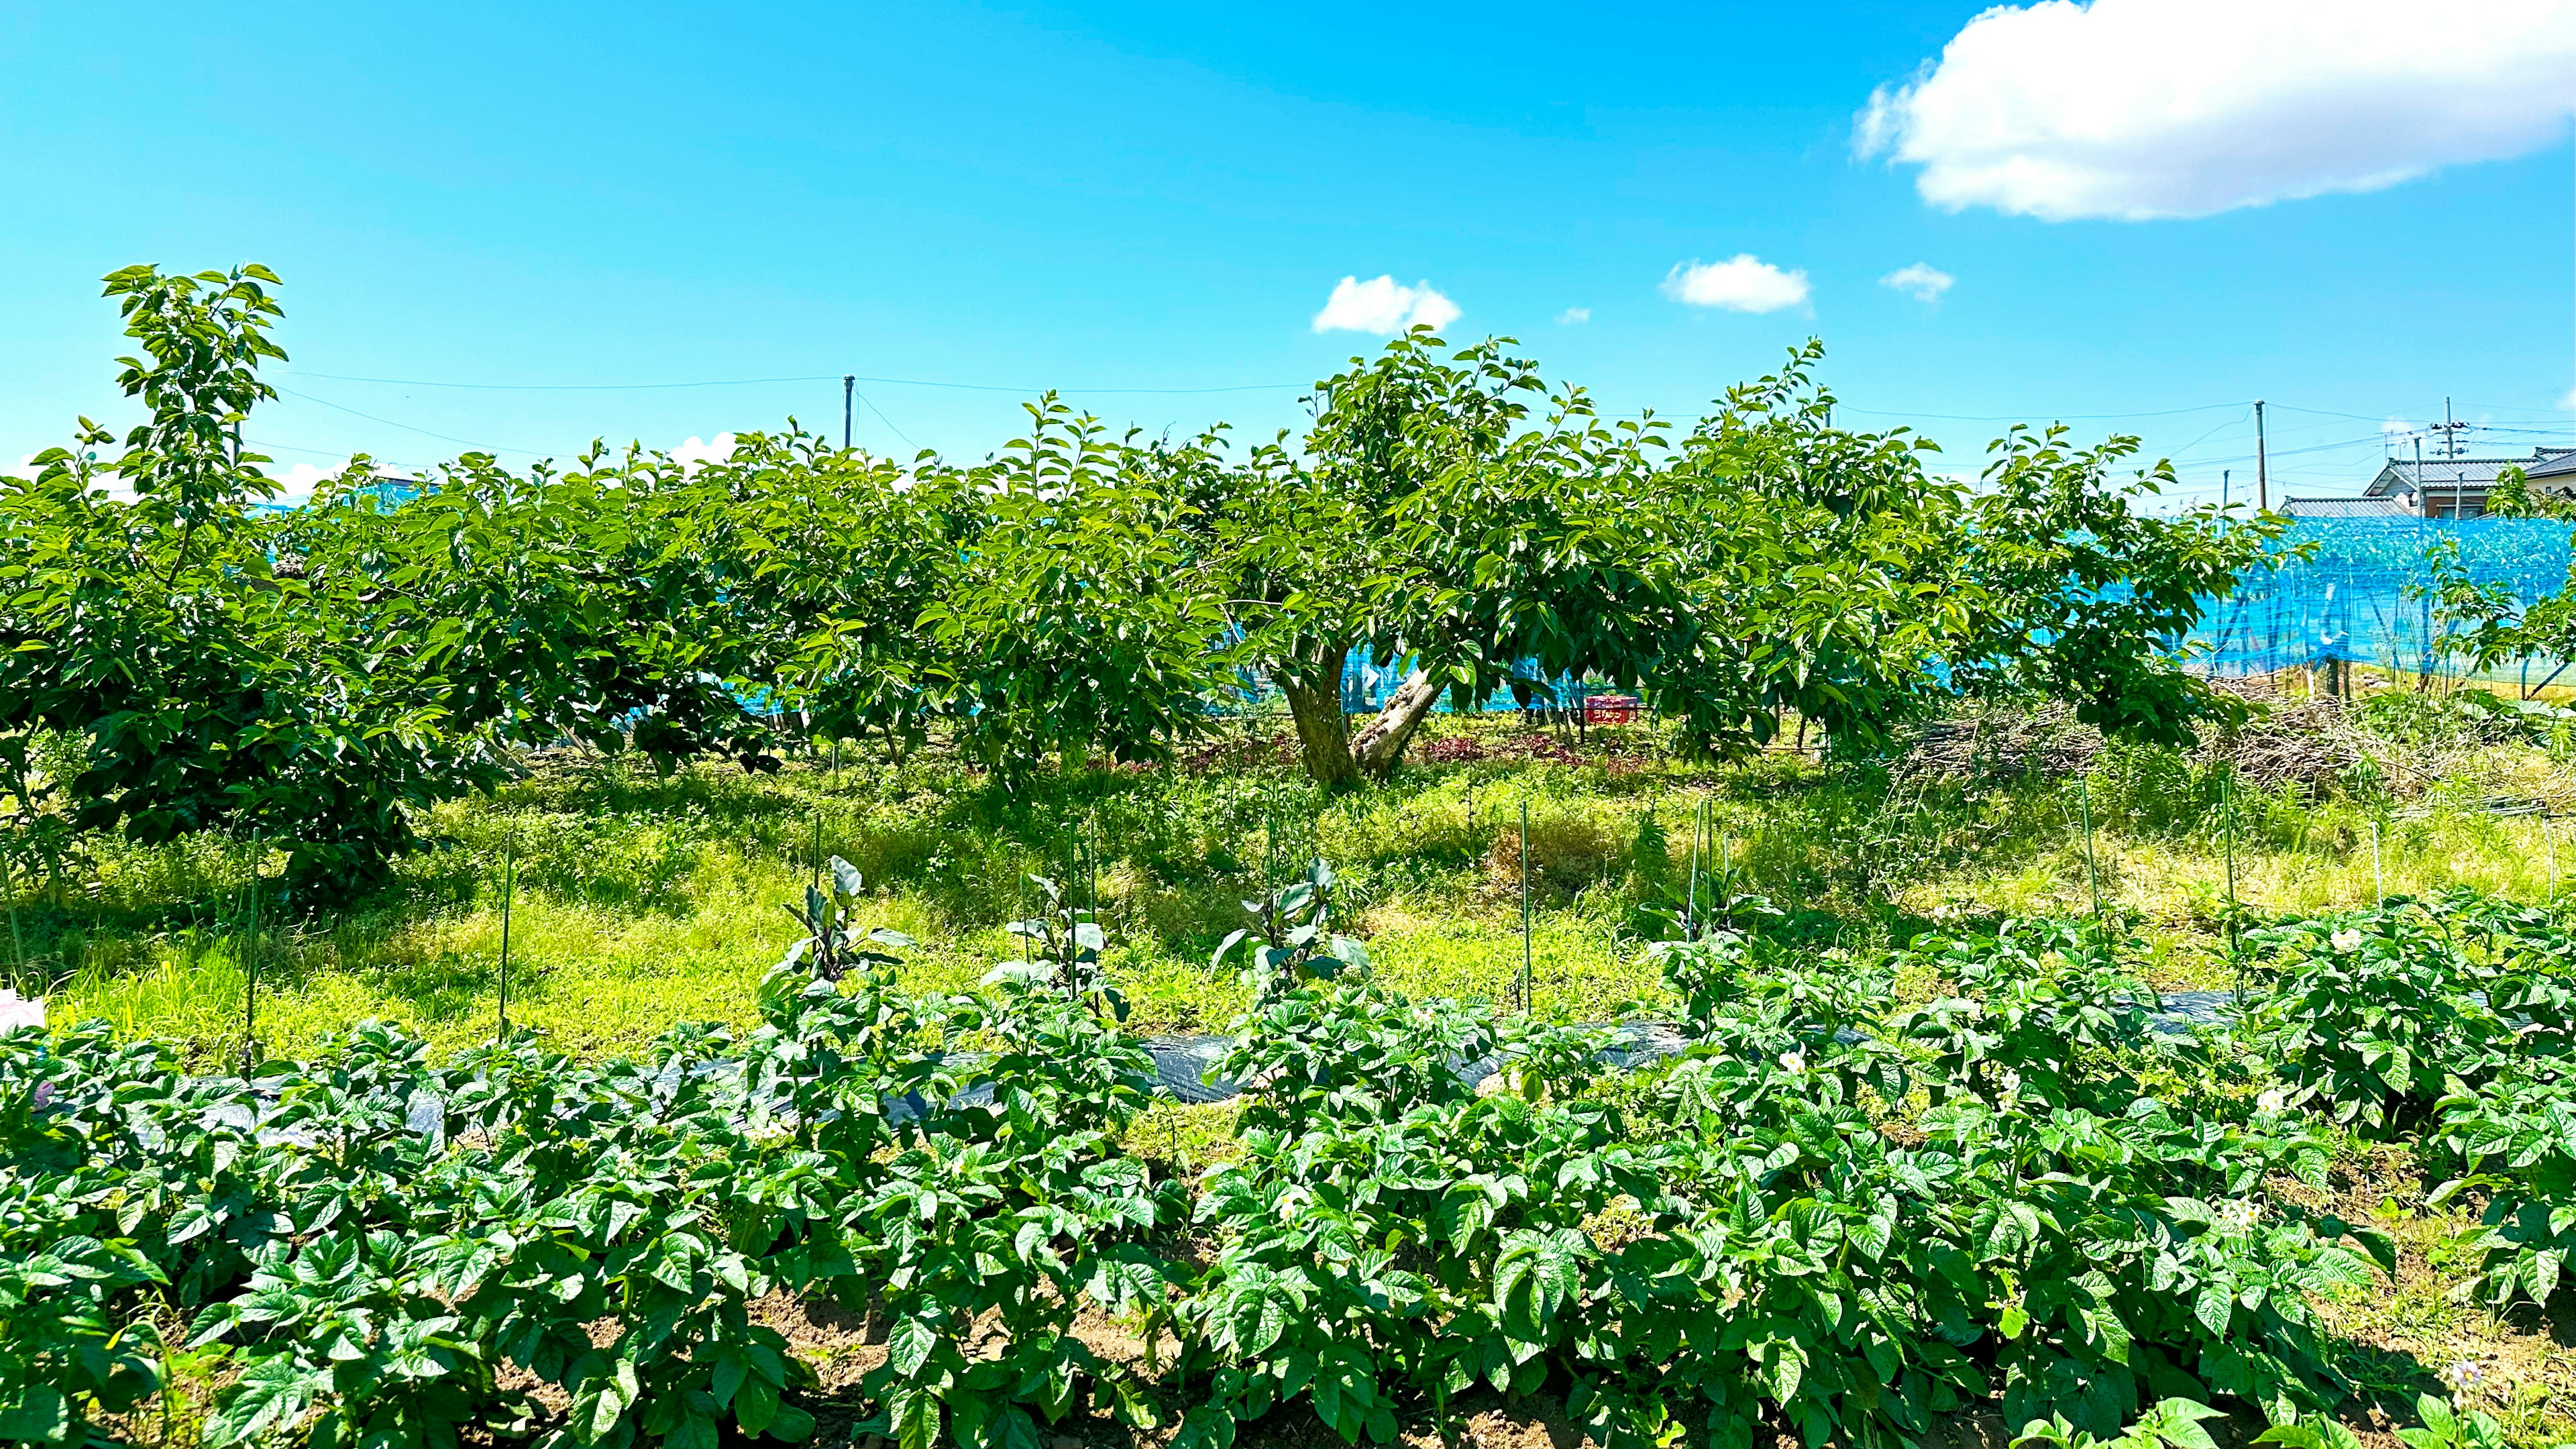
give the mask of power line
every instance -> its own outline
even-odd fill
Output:
[[[2347,419],[2377,423],[2387,421],[2387,417],[2378,417],[2331,410],[2315,409],[2274,402],[2268,405],[2273,408],[2332,418]]]
[[[2297,448],[2268,450],[2268,457],[2276,458],[2336,450],[2381,442],[2381,438],[2377,435],[2365,438],[2310,445]],[[2194,460],[2197,465],[2206,466],[2254,461],[2255,454],[2246,454]]]
[[[2221,422],[2187,444],[2167,455],[2169,457],[2179,457],[2222,431],[2243,421],[2241,418],[2231,418]]]
[[[834,381],[846,375],[861,383],[1000,393],[1031,396],[1051,391],[1061,394],[1104,395],[1202,395],[1298,389],[1312,385],[1307,383],[1275,383],[1183,388],[1122,387],[1069,387],[1041,388],[846,374],[655,383],[547,384],[495,383],[386,378],[302,372],[285,374],[298,377],[379,385],[501,391],[631,391],[798,384]]]
[[[383,425],[394,427],[443,441],[494,452],[511,452],[533,457],[551,456],[541,450],[505,446],[452,436],[363,412],[280,385],[279,392]]]
[[[873,401],[861,393],[856,395],[860,401],[866,404],[872,413],[902,440],[907,444],[916,447],[920,446],[891,421]]]
[[[524,391],[631,391],[810,383],[833,380],[836,375],[824,376],[713,380],[689,382],[613,384],[525,384],[398,379],[295,371],[284,375],[304,378],[386,385],[471,390]]]
[[[2040,414],[2033,412],[1998,415],[1962,415],[1921,412],[1876,410],[1851,407],[1838,401],[1834,404],[1838,410],[1869,416],[1988,422],[2026,422]],[[2125,413],[2065,414],[2047,414],[2057,421],[2089,421],[2178,416],[2224,408],[2245,407],[2243,402],[2227,402],[2171,410]]]

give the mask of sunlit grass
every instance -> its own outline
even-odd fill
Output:
[[[1596,1019],[1661,990],[1636,933],[1654,865],[1638,854],[1641,836],[1663,836],[1669,889],[1691,870],[1691,819],[1705,808],[1712,838],[1697,868],[1788,911],[1804,948],[1876,949],[1921,930],[2012,915],[2088,915],[2099,901],[2148,943],[2141,969],[2165,987],[2225,987],[2224,923],[2231,894],[2255,913],[2328,910],[2459,885],[2538,902],[2576,869],[2576,842],[2563,825],[2486,808],[2499,780],[2519,799],[2576,798],[2564,768],[2537,749],[2499,746],[2483,754],[2480,779],[2389,805],[2246,795],[2227,818],[2204,810],[2161,829],[2139,824],[2110,781],[2031,779],[1983,791],[1908,785],[1893,803],[1883,775],[1776,753],[1715,768],[1632,750],[1617,767],[1534,762],[1507,752],[1511,721],[1443,721],[1492,752],[1464,763],[1416,763],[1390,784],[1327,799],[1285,764],[1215,772],[1089,772],[1019,796],[947,764],[850,759],[838,772],[803,764],[766,779],[708,766],[662,778],[599,762],[552,765],[494,800],[451,802],[426,821],[437,848],[402,863],[391,886],[343,909],[313,912],[280,895],[273,855],[257,941],[247,935],[246,849],[211,838],[151,849],[101,841],[77,890],[22,881],[16,982],[53,995],[57,1022],[101,1015],[124,1033],[173,1036],[201,1060],[231,1059],[242,1046],[246,958],[258,965],[260,1038],[285,1053],[368,1016],[397,1021],[445,1050],[488,1039],[499,1023],[503,861],[512,866],[510,1019],[581,1055],[638,1051],[678,1020],[753,1025],[756,984],[800,929],[781,906],[799,897],[821,851],[853,860],[870,881],[865,917],[917,937],[904,974],[919,989],[962,990],[1016,950],[1001,924],[1034,908],[1029,873],[1062,873],[1080,841],[1113,939],[1107,961],[1140,1030],[1222,1030],[1246,999],[1237,971],[1207,961],[1250,897],[1319,850],[1345,875],[1341,928],[1366,935],[1382,975],[1407,992],[1518,1004],[1520,819],[1530,820],[1532,996],[1539,1014]]]

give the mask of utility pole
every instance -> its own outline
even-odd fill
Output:
[[[2230,483],[2232,470],[2222,469],[2222,513],[2230,504]]]
[[[2438,450],[2440,458],[2452,464],[2452,517],[2456,519],[2462,515],[2464,480],[2463,471],[2458,465],[2465,448],[2460,441],[2460,433],[2471,426],[2454,419],[2451,399],[2445,398],[2445,422],[2428,429],[2442,434]],[[2419,487],[2424,486],[2419,478]]]
[[[844,375],[844,450],[847,451],[852,445],[852,426],[853,420],[852,405],[855,379],[853,375]]]
[[[2430,596],[2428,592],[2421,601],[2421,623],[2423,646],[2423,661],[2418,684],[2419,691],[2428,690],[2433,663],[2433,625],[2430,615]],[[2426,519],[2432,518],[2428,486],[2422,471],[2422,439],[2419,433],[2413,440],[2415,467],[2415,480],[2420,516]],[[2377,827],[2374,821],[2374,869],[2377,870]],[[2380,892],[2384,906],[2384,889]]]
[[[2254,402],[2255,418],[2257,426],[2258,510],[2269,512],[2267,451],[2265,425],[2265,402],[2259,399]]]

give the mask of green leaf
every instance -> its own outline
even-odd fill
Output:
[[[2203,1285],[2195,1300],[2193,1313],[2202,1326],[2214,1337],[2225,1338],[2232,1321],[2234,1301],[2233,1296],[2223,1284]]]
[[[274,1429],[288,1428],[302,1416],[327,1381],[323,1376],[305,1372],[287,1355],[262,1358],[247,1368],[207,1424],[206,1436],[210,1445],[227,1445],[254,1439]]]
[[[18,1388],[16,1398],[0,1411],[0,1439],[57,1443],[68,1435],[72,1421],[69,1401],[58,1389],[44,1384],[31,1384]]]
[[[740,1383],[739,1391],[731,1401],[736,1423],[744,1433],[756,1436],[767,1431],[776,1419],[780,1409],[778,1388],[767,1380],[754,1377]]]
[[[930,1326],[918,1319],[907,1318],[897,1323],[888,1340],[888,1366],[899,1377],[905,1379],[917,1378],[938,1344],[938,1335]]]

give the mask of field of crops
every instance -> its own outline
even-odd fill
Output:
[[[2399,1262],[2368,1160],[2484,1206],[2450,1253],[2476,1298],[2507,1310],[2558,1296],[2576,1229],[2576,983],[2566,917],[2470,894],[2242,927],[2243,1009],[2215,1028],[2178,1025],[2132,968],[2140,945],[2090,924],[2024,920],[1828,963],[1776,943],[1770,901],[1687,887],[1658,960],[1687,1049],[1649,1066],[1610,1053],[1605,1032],[1398,993],[1333,926],[1332,876],[1319,868],[1263,901],[1229,951],[1253,993],[1213,1074],[1241,1084],[1222,1149],[1198,1171],[1099,960],[1100,928],[1077,903],[1017,923],[1028,950],[966,994],[906,990],[895,968],[909,941],[855,924],[856,872],[842,864],[804,908],[813,931],[763,981],[754,1029],[675,1028],[639,1058],[578,1061],[522,1037],[439,1061],[399,1030],[367,1025],[242,1076],[189,1074],[167,1046],[92,1028],[0,1046],[0,1224],[22,1249],[0,1268],[9,1436],[63,1442],[188,1418],[200,1442],[437,1443],[496,1434],[584,1444],[879,1432],[901,1443],[1041,1444],[1064,1428],[1222,1446],[1265,1416],[1308,1416],[1354,1441],[1451,1424],[1483,1398],[1546,1394],[1600,1443],[1917,1440],[1976,1407],[2106,1441],[2152,1407],[2184,1437],[2205,1403],[2338,1443],[2329,1413],[2438,1373],[2339,1342],[2318,1307],[2390,1288]],[[1890,1006],[1898,973],[1938,983],[1913,1006]]]
[[[272,276],[114,274],[137,350],[119,381],[150,415],[122,440],[94,424],[0,488],[0,882],[11,974],[0,1021],[0,1440],[172,1448],[795,1443],[1015,1449],[1589,1436],[1601,1449],[2031,1440],[2045,1445],[2541,1445],[2576,1431],[2576,1362],[2557,1342],[2576,1208],[2576,911],[2560,903],[2576,714],[2483,693],[2372,686],[2342,703],[2218,688],[2174,654],[2207,599],[2267,555],[2277,528],[2155,508],[2125,444],[2016,431],[1974,489],[1931,473],[1911,438],[1838,430],[1810,348],[1682,433],[1604,419],[1508,349],[1411,335],[1318,385],[1310,433],[1254,449],[1115,436],[1050,401],[985,461],[881,460],[790,429],[702,465],[635,450],[517,474],[472,454],[399,491],[354,473],[301,508],[277,509],[238,428],[266,391]],[[1567,683],[1639,695],[1642,718],[1599,730],[1548,707]],[[1362,710],[1341,689],[1357,658],[1398,681]],[[1542,708],[1527,718],[1435,713],[1502,692]]]

